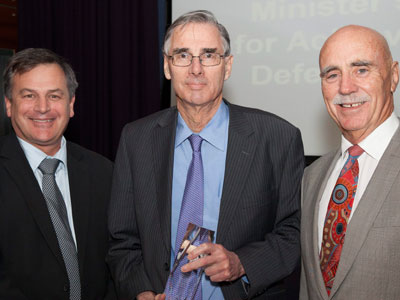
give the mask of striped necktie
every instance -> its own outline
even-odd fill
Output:
[[[72,235],[68,220],[67,212],[64,200],[55,180],[55,172],[61,160],[45,158],[38,167],[43,174],[42,185],[42,191],[50,214],[51,220],[55,230],[59,245],[64,261],[69,281],[70,289],[70,300],[81,300],[81,288],[77,253],[75,244]]]

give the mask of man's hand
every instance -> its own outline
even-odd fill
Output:
[[[245,275],[245,271],[237,255],[233,252],[226,250],[222,245],[210,243],[204,243],[199,246],[188,254],[188,259],[191,260],[195,259],[200,256],[204,256],[181,267],[181,272],[188,272],[203,267],[206,275],[210,277],[210,280],[214,282],[233,281],[242,276]]]
[[[138,300],[165,300],[166,295],[164,294],[157,294],[157,295],[153,292],[150,291],[146,291],[141,293],[135,298]]]

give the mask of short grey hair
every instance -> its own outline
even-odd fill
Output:
[[[65,75],[70,99],[75,96],[75,92],[78,86],[75,74],[70,64],[62,57],[48,49],[40,48],[28,48],[14,54],[10,59],[3,73],[4,91],[5,96],[10,100],[12,99],[12,85],[14,76],[18,74],[20,75],[29,71],[42,64],[56,64],[60,66]]]
[[[220,34],[222,40],[224,51],[224,56],[229,56],[231,52],[230,42],[230,38],[228,32],[224,26],[218,22],[214,14],[209,11],[205,10],[197,10],[186,13],[182,15],[174,21],[168,29],[165,35],[163,46],[163,50],[164,54],[168,55],[171,39],[172,34],[175,28],[179,26],[184,26],[190,23],[204,23],[211,24],[216,26]]]

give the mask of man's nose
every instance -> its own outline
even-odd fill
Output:
[[[49,102],[47,98],[43,96],[39,96],[36,101],[34,109],[39,112],[42,113],[44,113],[48,111],[49,109]]]
[[[354,79],[350,74],[343,73],[341,77],[339,91],[342,95],[345,95],[353,93],[357,91],[358,90],[358,86],[355,84]]]
[[[196,56],[195,55],[192,59],[192,62],[190,66],[190,70],[191,74],[198,75],[202,74],[203,72],[203,67],[200,60],[200,57]]]

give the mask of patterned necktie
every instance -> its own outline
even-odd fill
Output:
[[[190,142],[193,151],[192,158],[188,171],[186,183],[179,217],[175,247],[175,253],[178,253],[181,244],[189,223],[192,223],[201,227],[203,223],[204,188],[204,176],[201,152],[201,146],[203,139],[198,135],[193,134],[188,138]],[[173,295],[180,294],[185,299],[190,298],[190,294],[195,288],[198,283],[197,291],[194,299],[198,300],[202,300],[201,284],[198,272],[194,271],[187,273],[181,273],[180,268],[185,264],[189,262],[186,257],[181,260],[173,275],[172,279],[173,299],[176,300],[183,300]]]
[[[55,178],[55,173],[60,161],[57,159],[53,159],[45,158],[38,167],[43,174],[42,185],[42,190],[56,234],[61,252],[63,257],[66,268],[70,286],[70,300],[81,300],[81,288],[77,252],[70,228],[67,215],[66,207],[61,193],[57,185]]]
[[[358,158],[364,151],[360,146],[354,145],[348,149],[349,156],[341,171],[331,196],[328,207],[323,230],[323,237],[320,255],[320,263],[321,269],[328,295],[329,295],[332,287],[339,262],[342,249],[344,242],[347,226],[351,212],[357,187],[359,170]]]

